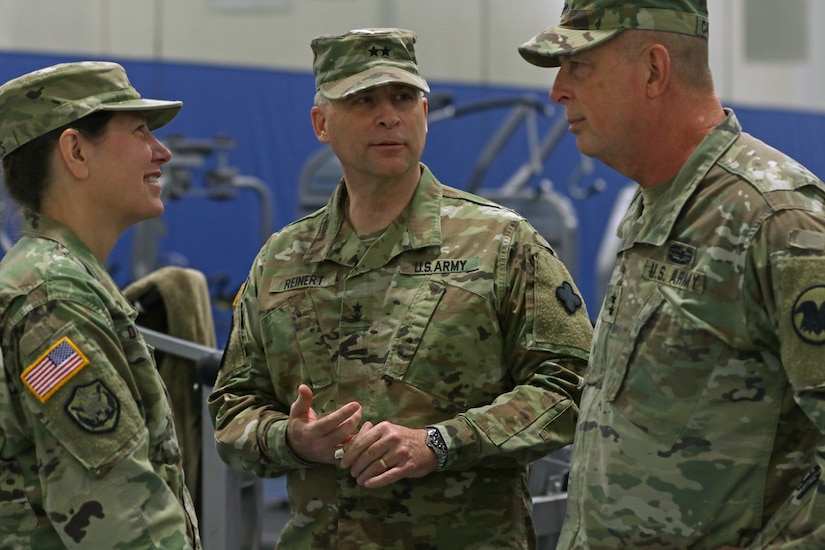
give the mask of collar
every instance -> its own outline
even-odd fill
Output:
[[[641,191],[637,190],[627,211],[619,226],[618,235],[623,240],[622,250],[626,249],[634,243],[641,243],[660,246],[666,242],[688,199],[698,188],[712,168],[739,137],[743,130],[733,111],[725,108],[726,118],[703,139],[665,191],[657,199],[654,207],[643,212]],[[644,219],[641,227],[633,228],[643,215]]]
[[[120,291],[106,269],[97,258],[92,251],[71,229],[59,222],[42,214],[27,210],[24,212],[23,233],[24,237],[38,238],[52,241],[59,245],[82,264],[91,276],[107,287],[114,293]]]
[[[440,245],[442,241],[441,226],[442,186],[425,164],[421,163],[421,176],[411,200],[404,210],[386,229],[370,248],[380,253],[376,256],[386,261],[408,250]],[[324,213],[312,243],[304,257],[306,262],[319,262],[325,260],[331,260],[341,264],[355,266],[358,262],[357,248],[362,245],[361,241],[345,221],[346,188],[343,178],[328,202]]]

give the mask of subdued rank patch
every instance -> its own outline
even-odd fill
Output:
[[[583,302],[581,298],[575,293],[572,286],[569,282],[565,281],[556,289],[556,296],[565,308],[570,314],[573,314],[582,306]]]
[[[390,57],[392,50],[387,44],[384,44],[379,47],[375,44],[371,44],[367,51],[367,57]]]
[[[71,340],[67,337],[63,337],[55,343],[42,355],[24,370],[20,376],[24,384],[43,404],[61,387],[83,368],[89,364],[88,360]]]
[[[100,380],[95,380],[85,385],[81,385],[74,388],[72,395],[66,404],[65,409],[70,418],[85,431],[97,434],[110,432],[115,429],[118,423],[120,411],[120,402],[111,390]]]
[[[825,284],[810,287],[799,294],[792,307],[792,324],[797,335],[804,341],[813,345],[825,345]]]
[[[617,310],[621,299],[621,287],[617,285],[609,285],[607,291],[601,312],[601,317],[602,321],[611,324],[615,323]]]

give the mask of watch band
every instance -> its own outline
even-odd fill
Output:
[[[448,456],[448,449],[446,444],[438,429],[433,427],[427,427],[427,434],[426,445],[435,453],[437,460],[436,472],[442,470],[446,464]]]

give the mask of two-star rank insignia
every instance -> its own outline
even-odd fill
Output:
[[[370,57],[390,57],[391,49],[386,45],[380,48],[373,44],[367,51]]]

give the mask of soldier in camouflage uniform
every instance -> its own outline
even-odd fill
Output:
[[[570,275],[544,239],[518,214],[479,197],[442,185],[420,160],[425,141],[428,86],[416,67],[413,32],[395,29],[370,29],[313,39],[316,104],[311,113],[317,139],[332,145],[345,175],[325,208],[276,232],[261,250],[236,301],[233,327],[210,405],[220,454],[229,464],[266,476],[286,475],[291,515],[279,538],[278,549],[524,549],[536,547],[527,482],[527,464],[572,441],[581,378],[593,328]]]
[[[19,77],[0,87],[0,147],[8,193],[25,207],[23,236],[0,262],[0,339],[4,367],[0,372],[0,549],[200,549],[196,514],[184,482],[180,450],[167,397],[151,353],[135,327],[136,313],[102,265],[120,235],[130,224],[162,213],[158,180],[161,165],[170,159],[170,152],[150,132],[168,122],[179,112],[181,102],[141,99],[120,65],[104,62],[79,62],[53,66]]]
[[[567,516],[559,545],[561,549],[666,548],[825,548],[825,486],[819,477],[825,458],[825,190],[822,181],[792,159],[743,132],[732,110],[724,109],[715,94],[707,61],[707,8],[704,0],[625,2],[613,0],[579,0],[566,3],[560,25],[545,30],[520,48],[521,56],[534,65],[560,67],[549,97],[565,107],[567,119],[581,151],[597,158],[636,181],[640,187],[617,231],[622,243],[596,326],[574,447]]]

